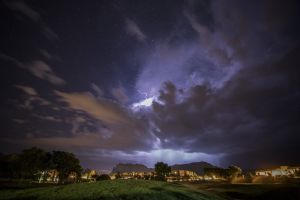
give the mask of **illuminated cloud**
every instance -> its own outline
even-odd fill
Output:
[[[91,87],[95,93],[97,98],[98,98],[102,97],[104,93],[103,92],[101,88],[94,83],[93,84],[92,82]]]
[[[153,100],[154,102],[154,97],[149,97],[151,98],[147,98],[136,103],[133,103],[132,106],[133,110],[138,110],[139,108],[148,107],[152,106]]]
[[[164,90],[158,98],[163,100],[163,103],[157,102],[153,102],[154,122],[160,131],[156,131],[156,136],[160,138],[162,148],[176,149],[176,147],[180,147],[192,152],[204,152],[210,154],[217,154],[224,153],[227,155],[222,158],[223,164],[234,162],[240,165],[252,165],[241,158],[244,156],[254,158],[258,164],[264,160],[258,156],[260,151],[264,151],[264,157],[272,157],[274,152],[288,151],[289,155],[284,158],[283,155],[277,158],[269,159],[269,163],[274,163],[286,160],[291,163],[296,152],[295,153],[296,146],[291,146],[293,140],[300,140],[300,138],[292,134],[299,129],[295,121],[285,119],[287,118],[294,119],[297,111],[293,109],[286,109],[288,105],[293,105],[299,98],[295,92],[299,89],[295,90],[291,86],[296,79],[295,75],[293,75],[299,54],[299,50],[294,50],[279,61],[272,64],[259,65],[249,68],[241,70],[237,75],[220,90],[210,90],[208,86],[196,86],[187,91],[189,94],[182,102],[173,104],[174,94],[178,94],[178,89],[173,93]],[[281,129],[277,129],[278,124],[281,124]],[[267,152],[262,149],[269,149]],[[275,137],[270,141],[270,137]],[[283,70],[283,66],[287,67]]]
[[[221,154],[209,154],[198,152],[186,152],[185,150],[163,149],[156,149],[147,152],[141,151],[137,151],[131,154],[122,152],[115,152],[111,153],[112,155],[113,156],[122,157],[133,162],[136,159],[140,160],[148,166],[153,167],[155,163],[161,161],[166,162],[171,165],[176,164],[180,164],[192,162],[197,161],[204,161],[212,163],[219,166],[219,162],[223,155]]]
[[[68,93],[57,91],[55,91],[55,94],[60,97],[60,100],[67,103],[68,104],[70,108],[83,111],[89,114],[97,119],[106,123],[113,124],[124,124],[129,123],[126,113],[121,107],[116,104],[115,103],[104,100],[100,100],[95,98],[87,93]]]
[[[116,87],[118,88],[113,88],[112,90],[112,94],[120,103],[124,103],[128,102],[129,99],[125,92],[125,91],[123,87]]]

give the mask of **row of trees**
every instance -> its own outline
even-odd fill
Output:
[[[237,177],[241,175],[242,173],[242,169],[236,166],[230,166],[226,169],[220,168],[204,168],[204,175],[209,176],[215,176],[221,178],[228,179],[232,179]]]
[[[168,164],[161,162],[157,162],[155,165],[155,169],[156,175],[143,175],[145,176],[135,175],[131,177],[135,179],[153,180],[160,180],[164,181],[167,176],[171,173],[171,168]],[[115,176],[116,179],[120,179],[122,178],[122,174],[119,172],[117,172]]]
[[[80,177],[82,169],[79,159],[76,158],[74,154],[67,152],[61,151],[57,151],[47,152],[38,148],[34,147],[32,148],[23,150],[20,154],[16,154],[0,155],[0,177],[3,178],[29,179],[35,179],[41,176],[41,173],[46,174],[51,170],[57,170],[59,179],[61,183],[65,182],[68,177],[71,173],[75,173],[76,177]]]
[[[226,179],[233,179],[241,175],[242,175],[242,170],[240,167],[234,166],[230,166],[226,169],[222,168],[204,168],[204,175],[212,177],[213,176]],[[157,175],[157,179],[160,180],[165,180],[165,177],[169,175],[171,172],[171,168],[168,164],[161,162],[157,162],[155,165],[155,171]]]
[[[82,171],[82,175],[86,177],[85,179],[84,177],[85,181],[95,180],[94,181],[108,180],[111,180],[110,176],[107,174],[98,174],[95,170],[87,169],[89,168],[85,169]]]

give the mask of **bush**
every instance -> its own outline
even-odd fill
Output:
[[[101,174],[103,175],[99,175],[96,179],[96,181],[109,180],[111,180],[110,176],[106,174]]]

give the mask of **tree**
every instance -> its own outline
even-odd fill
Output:
[[[157,162],[155,165],[155,171],[157,175],[158,180],[165,180],[165,177],[171,172],[171,168],[172,167],[168,166],[168,164],[161,162]]]
[[[229,179],[230,178],[235,178],[240,175],[242,174],[242,169],[236,166],[230,166],[226,169],[220,168],[204,168],[204,174],[207,176],[215,176],[221,178]]]
[[[117,172],[115,176],[115,179],[121,179],[122,177],[120,172]]]
[[[24,178],[28,178],[32,179],[33,178],[41,171],[45,170],[47,167],[49,158],[44,150],[34,147],[32,148],[23,150],[21,154],[19,156],[20,169],[21,177]]]
[[[227,176],[227,170],[222,168],[212,167],[214,168],[204,168],[204,174],[205,176],[214,177],[219,177],[226,178]]]
[[[87,168],[88,169],[84,169],[82,173],[85,175],[86,175],[87,180],[88,179],[92,178],[91,175],[92,170]]]
[[[59,175],[59,179],[60,183],[64,183],[70,174],[71,173],[76,173],[79,178],[82,170],[82,168],[80,165],[80,161],[76,158],[74,154],[62,151],[53,151],[52,156],[52,161],[54,169],[55,169],[58,171]]]
[[[10,154],[8,155],[1,155],[0,160],[0,177],[3,178],[20,178],[20,160],[19,155],[15,154]]]
[[[110,176],[106,174],[102,174],[96,177],[96,181],[107,180],[111,180]]]
[[[229,178],[235,178],[240,175],[242,174],[242,169],[240,167],[234,166],[229,166],[227,170],[227,174]]]

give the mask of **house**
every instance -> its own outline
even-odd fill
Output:
[[[58,183],[59,181],[59,172],[55,169],[53,169],[51,170],[40,171],[39,173],[38,182],[40,183],[44,182],[51,183]]]
[[[198,176],[196,172],[187,170],[172,170],[170,174],[166,177],[166,180],[169,182],[182,181],[196,181],[201,180],[204,178],[202,176]],[[139,171],[131,171],[133,172],[112,173],[110,176],[112,180],[117,178],[118,177],[121,179],[143,179],[148,180],[155,177],[156,175],[157,174],[153,171],[145,171],[147,172]]]
[[[114,173],[110,175],[111,179],[115,179],[117,177],[115,176],[120,176],[120,179],[149,179],[147,178],[151,177],[155,175],[155,173],[150,171],[146,172],[140,172],[142,171],[136,172],[132,171],[134,172],[130,172]]]
[[[81,174],[81,178],[85,180],[93,181],[97,175],[97,174],[96,170],[86,170]]]
[[[168,182],[185,181],[198,181],[203,179],[203,177],[202,176],[198,176],[195,172],[187,170],[172,170],[169,176],[166,177],[166,178]]]
[[[255,175],[258,176],[274,176],[272,177],[281,176],[294,176],[297,174],[295,173],[300,171],[300,167],[298,166],[299,167],[283,166],[279,166],[281,167],[277,167],[268,169],[264,169],[255,171]]]

